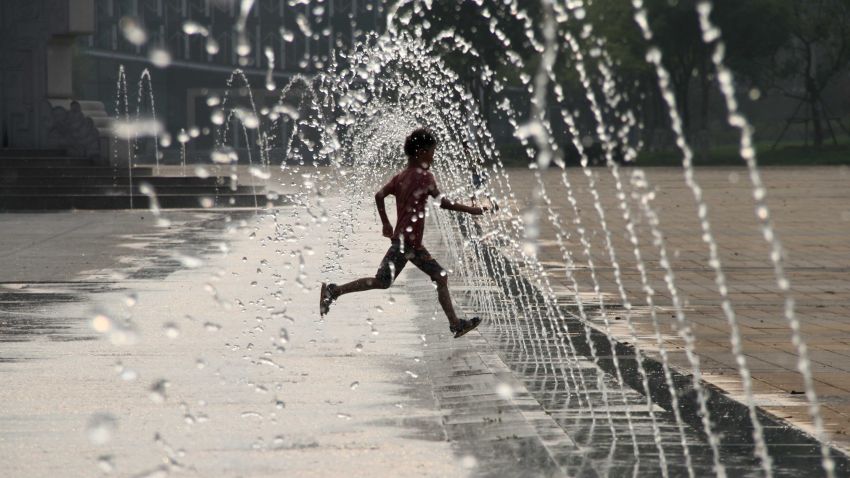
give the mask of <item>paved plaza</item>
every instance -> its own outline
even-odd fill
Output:
[[[850,451],[850,243],[850,168],[844,167],[770,167],[761,169],[777,234],[786,250],[786,266],[812,365],[827,430],[837,444]],[[743,339],[743,349],[754,380],[756,405],[806,430],[812,431],[791,334],[783,313],[783,299],[776,286],[768,246],[759,230],[748,172],[743,167],[699,168],[695,176],[703,188],[713,230],[719,246],[720,259],[727,278],[731,302],[738,318]],[[654,202],[687,316],[693,324],[704,378],[740,401],[744,399],[735,358],[731,352],[729,327],[722,311],[707,246],[702,240],[696,205],[680,168],[646,168],[647,180],[658,191]],[[605,168],[594,168],[594,173],[622,273],[623,284],[635,309],[632,314],[643,349],[657,350],[641,281],[618,202],[613,177]],[[632,214],[638,219],[637,234],[664,329],[664,341],[674,363],[686,373],[690,368],[681,341],[673,326],[673,308],[650,231],[635,202],[630,200]],[[621,303],[603,233],[585,176],[580,169],[569,169],[569,174],[588,235],[603,295],[608,304]],[[554,244],[555,232],[542,214],[540,257],[564,292],[572,293],[564,273],[562,252]],[[559,171],[548,170],[543,178],[556,209],[569,227],[572,217]],[[577,261],[575,273],[587,303],[595,302],[590,274],[576,232],[567,244]],[[514,192],[525,205],[532,201],[533,176],[530,171],[514,170],[509,172]],[[633,341],[622,320],[614,321],[613,327],[620,340]],[[630,167],[620,169],[630,195]],[[614,316],[624,315],[620,309]]]
[[[712,475],[712,454],[696,429],[678,429],[670,411],[648,403],[639,390],[625,389],[582,354],[581,334],[575,336],[579,353],[569,353],[556,323],[535,312],[533,292],[513,316],[493,316],[465,338],[453,340],[427,277],[410,267],[390,290],[343,297],[323,320],[317,314],[318,282],[372,275],[386,247],[373,210],[356,208],[347,214],[331,193],[320,207],[333,212],[321,223],[318,211],[290,205],[259,216],[254,210],[163,212],[166,225],[146,211],[9,214],[1,216],[4,266],[0,280],[0,370],[4,385],[0,390],[0,475],[7,476],[182,476],[636,476],[688,476],[687,459],[696,476]],[[765,169],[779,235],[788,249],[789,271],[809,344],[829,429],[840,446],[847,423],[846,333],[848,248],[847,172],[825,169]],[[780,420],[766,425],[781,432],[783,419],[804,429],[809,428],[788,330],[784,323],[742,169],[699,170],[745,338],[744,348],[757,383],[757,404]],[[692,206],[678,170],[652,169],[646,173],[659,192],[656,202],[688,316],[694,321],[706,379],[741,401],[740,385]],[[637,277],[605,169],[595,169],[639,329],[640,346],[654,347]],[[581,171],[572,170],[607,303],[617,304],[616,289]],[[819,451],[809,442],[774,443],[775,476],[797,476],[819,463]],[[730,476],[759,475],[747,433],[725,439],[720,456]],[[478,293],[504,286],[490,277],[454,277],[449,281],[459,310],[468,315],[479,312]],[[563,260],[543,223],[540,256],[554,279],[563,274]],[[460,267],[434,224],[424,240],[440,262]],[[670,311],[652,247],[643,248],[661,311]],[[527,170],[510,170],[514,192],[524,202],[532,184]],[[680,372],[688,374],[674,330],[663,335]],[[563,205],[557,170],[546,173],[550,195]],[[587,269],[576,269],[581,287],[588,283]],[[555,286],[567,299],[573,292],[556,279]],[[614,332],[621,342],[632,341],[622,327]],[[338,245],[353,223],[357,232]],[[848,473],[846,460],[839,463],[840,477]],[[589,290],[580,290],[589,305],[594,300]],[[719,423],[737,418],[716,416]]]

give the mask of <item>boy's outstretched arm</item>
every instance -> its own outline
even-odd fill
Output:
[[[468,206],[465,204],[454,202],[450,199],[444,196],[440,201],[440,209],[447,209],[450,211],[464,212],[468,214],[472,214],[474,216],[478,216],[482,215],[488,209],[474,206]],[[440,197],[440,191],[435,183],[429,192],[433,198]]]
[[[440,208],[460,212],[467,213],[473,215],[482,215],[488,208],[469,206],[459,203],[455,203],[446,197],[442,197],[440,201]],[[432,184],[428,192],[433,198],[437,198],[441,196],[441,194],[435,183]]]
[[[378,191],[375,195],[376,206],[382,223],[382,232],[383,236],[389,238],[392,236],[393,230],[387,215],[385,208],[385,202],[384,200],[387,195],[385,191],[386,187]]]
[[[466,213],[473,215],[482,215],[486,210],[486,208],[471,206],[467,206],[463,204],[459,203],[454,203],[449,198],[443,197],[440,203],[440,207],[443,209]]]

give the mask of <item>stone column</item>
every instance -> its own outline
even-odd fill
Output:
[[[71,99],[73,95],[72,76],[72,64],[73,46],[77,37],[93,34],[95,25],[94,0],[55,0],[46,2],[51,5],[50,16],[50,37],[47,43],[47,93],[47,98],[59,100]]]
[[[0,55],[0,70],[2,89],[0,93],[0,131],[3,146],[22,149],[63,149],[76,156],[96,157],[107,151],[101,138],[105,129],[99,129],[91,117],[100,115],[104,105],[97,102],[78,101],[73,98],[73,63],[74,45],[78,37],[94,33],[95,22],[94,0],[2,0],[0,7],[0,40],[2,44]]]
[[[74,46],[78,37],[94,33],[95,21],[94,0],[46,0],[51,7],[49,14],[49,36],[46,46],[46,93],[46,146],[65,149],[74,156],[95,157],[105,158],[108,153],[108,121],[102,103],[75,99],[73,89],[73,62]]]

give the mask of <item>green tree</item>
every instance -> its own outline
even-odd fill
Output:
[[[813,128],[813,139],[816,147],[822,146],[824,138],[824,122],[829,120],[824,110],[823,92],[839,75],[850,67],[850,0],[808,0],[804,1],[784,0],[790,13],[790,20],[787,24],[789,39],[774,56],[767,80],[768,85],[789,97],[797,99],[808,109]]]
[[[661,50],[664,65],[671,76],[671,81],[686,134],[691,135],[698,130],[707,130],[709,121],[710,96],[715,80],[711,58],[712,49],[703,40],[696,7],[699,0],[647,0],[645,4],[653,36],[653,44]],[[765,67],[788,38],[787,24],[791,21],[789,3],[799,3],[795,0],[715,0],[712,19],[722,30],[729,64],[741,77],[762,79]],[[616,0],[596,0],[588,10],[596,32],[605,38],[611,53],[622,67],[618,72],[627,83],[637,81],[646,86],[647,81],[656,82],[655,76],[644,61],[647,45],[640,34],[634,20],[632,2]],[[694,102],[698,106],[700,121],[695,125],[691,109]]]

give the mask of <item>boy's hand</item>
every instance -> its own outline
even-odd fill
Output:
[[[382,233],[384,237],[391,238],[393,233],[393,229],[391,225],[387,223],[383,223],[383,229]]]

